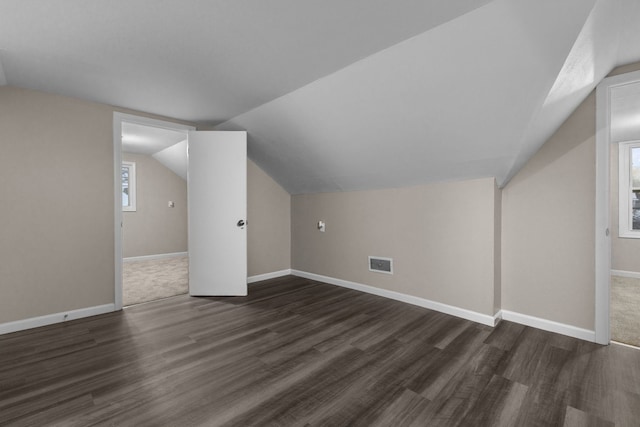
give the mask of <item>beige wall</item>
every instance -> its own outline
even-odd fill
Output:
[[[123,257],[130,257],[180,252],[187,252],[187,182],[152,157],[147,155],[123,153],[122,160],[136,162],[136,211],[123,212]],[[168,208],[168,201],[174,201],[175,208]]]
[[[5,206],[1,213],[0,246],[0,323],[106,304],[114,303],[114,236],[113,141],[112,136],[114,107],[41,92],[0,86],[0,140],[3,144],[0,159],[0,190]],[[264,219],[282,229],[288,229],[289,215],[280,216],[283,211],[289,212],[288,194],[281,194],[272,201],[261,193],[278,193],[277,188],[254,169],[249,176],[249,219],[257,224],[254,232],[249,226],[249,273],[254,274],[289,268],[289,263],[271,253],[255,250],[256,241],[264,248],[284,251],[283,259],[287,259],[287,233],[273,233],[259,226]],[[134,111],[118,109],[123,112],[168,120],[164,118]]]
[[[595,320],[595,161],[596,99],[593,91],[539,151],[503,190],[502,305],[504,309],[583,328],[593,331]],[[609,76],[640,70],[640,64],[630,64],[613,70]],[[617,207],[612,215],[615,236],[617,232]],[[612,265],[619,265],[618,255],[613,256]],[[614,237],[612,243],[615,254],[616,241]]]
[[[592,330],[594,326],[595,260],[594,250],[595,204],[595,99],[593,92],[545,144],[503,190],[503,220],[502,261],[503,285],[502,308],[508,310]]]
[[[502,307],[502,190],[495,186],[494,187],[494,237],[493,241],[494,245],[494,256],[493,260],[494,266],[494,313],[497,313]]]
[[[0,86],[0,139],[3,143],[0,158],[0,193],[5,204],[1,214],[0,241],[0,323],[114,302],[114,231],[112,109],[107,106],[39,92]]]
[[[291,196],[252,161],[248,159],[247,168],[247,190],[248,270],[248,275],[251,276],[284,270],[291,268]]]
[[[367,191],[297,195],[292,197],[292,268],[303,271],[364,284],[432,300],[489,315],[495,312],[494,290],[495,272],[495,200],[497,193],[493,178],[442,183],[409,188]],[[368,255],[394,258],[394,275],[389,275],[368,271]],[[318,232],[316,224],[320,219],[326,222],[326,233]]]

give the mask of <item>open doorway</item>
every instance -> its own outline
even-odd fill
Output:
[[[610,177],[612,246],[611,255],[610,325],[612,341],[640,347],[640,82],[631,82],[610,89],[610,107],[611,172]]]
[[[640,347],[640,71],[607,78],[599,85],[597,95],[597,150],[596,237],[596,340],[603,345],[613,341]]]
[[[118,309],[126,306],[160,299],[188,292],[187,165],[187,144],[188,132],[192,127],[147,118],[114,113],[114,153],[117,171],[116,178],[116,232],[116,305]]]

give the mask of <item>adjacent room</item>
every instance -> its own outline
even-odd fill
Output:
[[[610,107],[611,170],[610,181],[612,238],[611,317],[611,339],[640,348],[640,239],[640,171],[640,90],[640,82],[628,82],[611,90]]]
[[[0,194],[5,202],[0,231],[0,426],[320,426],[635,426],[640,418],[640,245],[640,202],[640,2],[635,0],[335,1],[151,1],[3,0],[0,7]]]
[[[187,198],[187,132],[141,125],[124,121],[122,125],[122,214],[123,307],[188,293]]]

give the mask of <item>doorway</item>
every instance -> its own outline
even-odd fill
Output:
[[[627,179],[631,184],[631,175],[624,177],[624,164],[622,157],[629,142],[640,139],[640,71],[605,78],[597,87],[596,172],[596,318],[595,326],[596,343],[609,344],[612,339],[619,341],[628,340],[623,329],[630,329],[623,322],[639,323],[640,317],[626,316],[638,313],[638,307],[631,307],[635,313],[631,313],[625,303],[630,299],[624,292],[636,291],[640,294],[640,288],[628,283],[629,279],[640,278],[640,259],[636,256],[624,256],[631,246],[636,246],[640,251],[640,230],[633,230],[633,217],[634,209],[631,191],[620,191],[618,183],[624,183]],[[639,337],[629,344],[636,345],[640,344]],[[624,226],[625,220],[629,226],[626,232]],[[639,324],[630,328],[638,330]],[[613,183],[617,188],[610,187]],[[611,175],[612,169],[615,175]]]
[[[115,300],[116,310],[124,306],[150,301],[188,292],[187,199],[187,156],[188,132],[195,127],[120,113],[114,113],[115,221]]]

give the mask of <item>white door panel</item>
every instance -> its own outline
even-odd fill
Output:
[[[189,164],[188,169],[188,199],[189,293],[193,296],[240,296],[247,295],[247,266],[246,225],[237,225],[246,223],[246,163],[246,131],[190,131],[188,141]]]

